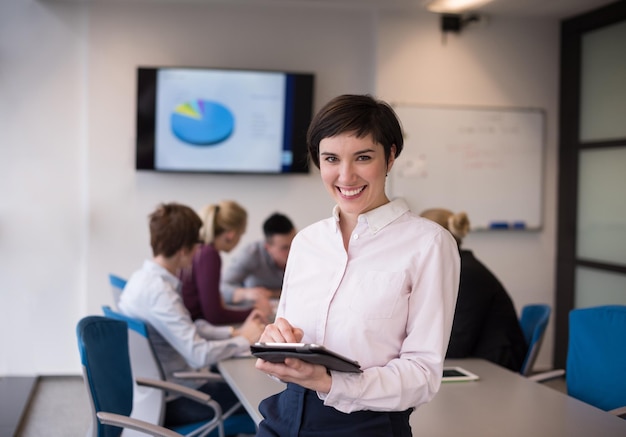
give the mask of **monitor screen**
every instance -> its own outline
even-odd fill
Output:
[[[310,73],[297,73],[274,71],[221,69],[213,68],[174,68],[170,67],[150,68],[139,67],[138,71],[136,161],[136,169],[175,172],[278,174],[308,173],[306,142],[306,132],[312,116],[314,75]]]

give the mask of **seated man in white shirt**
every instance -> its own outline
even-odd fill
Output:
[[[191,208],[175,203],[161,204],[150,216],[150,240],[154,258],[145,261],[142,267],[131,276],[123,291],[119,304],[120,311],[128,316],[142,320],[148,325],[151,342],[168,380],[187,385],[207,393],[219,403],[225,411],[238,401],[225,382],[203,382],[175,379],[172,373],[210,366],[223,359],[248,352],[251,343],[257,341],[264,327],[258,312],[253,311],[240,328],[216,327],[203,320],[192,321],[180,295],[180,282],[177,276],[178,270],[190,265],[198,245],[198,236],[202,221]],[[172,426],[209,419],[213,416],[213,411],[207,407],[185,398],[167,400],[165,426]]]
[[[288,217],[279,213],[274,213],[266,219],[263,224],[264,240],[251,243],[238,253],[229,264],[223,275],[220,288],[225,302],[231,304],[253,304],[261,300],[272,299],[279,299],[285,268],[292,241],[296,234],[296,229]]]

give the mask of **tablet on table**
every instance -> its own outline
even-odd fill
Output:
[[[461,367],[455,366],[449,366],[443,368],[443,377],[442,382],[449,382],[470,381],[474,381],[480,378],[476,375]]]

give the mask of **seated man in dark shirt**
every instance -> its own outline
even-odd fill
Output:
[[[232,260],[223,274],[220,289],[225,302],[231,304],[239,304],[252,303],[259,299],[277,299],[280,295],[286,263],[292,241],[296,234],[296,229],[288,217],[279,213],[274,213],[264,221],[263,226],[264,240],[251,243],[240,251]]]

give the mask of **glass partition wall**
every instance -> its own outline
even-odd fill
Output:
[[[557,262],[555,367],[564,367],[567,352],[568,316],[570,309],[609,304],[626,304],[626,50],[626,2],[621,1],[587,14],[562,22],[559,181]]]

